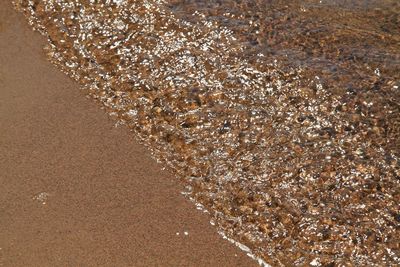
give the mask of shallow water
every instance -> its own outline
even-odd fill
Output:
[[[400,29],[399,24],[400,2],[391,0],[387,1],[344,1],[279,1],[275,0],[241,1],[188,1],[169,1],[169,7],[177,16],[186,20],[194,21],[199,20],[199,16],[192,16],[193,11],[197,11],[206,15],[205,19],[209,21],[215,21],[233,31],[235,35],[242,43],[246,58],[257,57],[257,53],[262,53],[271,60],[277,59],[282,60],[293,66],[307,67],[334,75],[343,72],[349,75],[355,72],[354,68],[375,70],[378,66],[387,76],[395,77],[400,71]]]
[[[265,131],[261,136],[270,138],[266,146],[261,146],[260,140],[254,141],[255,147],[251,149],[253,170],[247,169],[241,174],[244,180],[250,180],[252,175],[267,174],[260,184],[261,192],[267,193],[270,199],[262,219],[254,219],[259,229],[271,244],[262,242],[258,244],[264,254],[271,257],[274,264],[291,266],[314,263],[326,266],[383,264],[383,254],[379,252],[380,243],[392,234],[375,235],[388,225],[372,214],[386,206],[385,202],[391,198],[399,200],[399,147],[400,17],[400,1],[273,1],[178,1],[169,1],[168,7],[178,17],[195,23],[201,20],[214,21],[232,31],[243,48],[237,56],[253,62],[261,60],[265,64],[279,62],[279,71],[288,72],[293,69],[301,69],[300,90],[284,93],[286,98],[281,105],[289,104],[293,106],[284,110],[289,122],[273,124],[273,133]],[[380,190],[382,184],[394,186],[391,197],[372,200],[371,194],[364,191],[373,184]],[[245,200],[232,200],[231,206],[256,206],[253,199],[248,200],[248,192],[255,192],[254,187],[242,195]],[[390,213],[395,219],[392,226],[399,225],[399,207],[395,205]],[[397,255],[392,264],[398,263],[400,252],[398,246],[384,248]],[[321,256],[307,263],[302,256],[313,252]],[[380,157],[387,162],[373,168],[379,150],[383,152]],[[269,124],[268,116],[262,116],[261,124]],[[254,217],[248,215],[242,210],[242,216],[251,221]],[[384,165],[391,161],[392,175]],[[194,12],[203,13],[205,17],[193,16]],[[257,129],[257,122],[251,126]],[[394,242],[400,242],[395,236]],[[377,242],[376,246],[368,242]],[[309,81],[320,83],[316,85]]]
[[[154,152],[155,157],[171,168],[187,185],[186,195],[209,210],[217,227],[227,236],[249,247],[252,253],[273,265],[352,266],[395,266],[399,264],[400,141],[399,75],[400,71],[399,1],[133,1],[49,1],[33,2],[18,0],[18,4],[33,25],[49,38],[48,54],[51,61],[75,79],[121,123],[128,125]]]

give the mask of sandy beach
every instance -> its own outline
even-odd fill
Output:
[[[400,172],[400,75],[399,2],[395,0],[326,1],[256,0],[215,1],[191,0],[56,0],[6,0],[0,6],[0,196],[0,262],[2,266],[99,266],[251,266],[253,257],[263,266],[398,266],[400,262],[399,232]],[[34,27],[42,36],[30,31]]]
[[[92,101],[87,100],[78,85],[47,61],[42,48],[45,43],[45,38],[32,31],[22,15],[13,10],[10,1],[1,1],[0,8],[0,266],[256,266],[255,262],[232,244],[222,238],[210,223],[208,215],[199,210],[180,193],[184,186],[152,159],[148,151],[134,140],[126,127],[114,127],[114,122]]]

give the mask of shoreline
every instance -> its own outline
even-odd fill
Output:
[[[44,37],[31,30],[22,15],[13,10],[10,2],[2,2],[0,6],[0,56],[1,66],[0,70],[1,98],[0,112],[1,136],[1,167],[3,171],[1,193],[0,253],[2,266],[102,265],[167,266],[257,266],[255,262],[232,244],[222,239],[215,228],[209,224],[209,216],[195,209],[194,205],[180,194],[184,185],[166,171],[151,158],[149,151],[137,143],[125,127],[114,128],[114,124],[94,102],[86,100],[79,86],[46,60],[43,51]]]

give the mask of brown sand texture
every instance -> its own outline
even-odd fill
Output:
[[[255,262],[232,244],[221,238],[209,223],[209,216],[198,210],[179,193],[184,186],[153,160],[147,150],[137,143],[125,127],[115,128],[114,124],[96,104],[86,99],[77,84],[46,61],[42,48],[45,43],[44,37],[32,31],[21,14],[17,14],[13,9],[10,2],[3,0],[0,4],[0,266],[256,266]]]

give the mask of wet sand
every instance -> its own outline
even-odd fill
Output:
[[[257,266],[254,262],[236,247],[220,237],[210,224],[208,215],[200,211],[180,194],[183,186],[151,158],[147,150],[137,143],[125,127],[114,128],[114,122],[92,101],[87,100],[76,84],[46,61],[42,48],[45,43],[44,37],[32,31],[21,14],[16,14],[8,0],[0,2],[0,221],[0,266]]]

